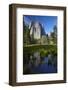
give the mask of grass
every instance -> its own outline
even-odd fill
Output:
[[[25,51],[23,52],[28,54],[29,52],[31,54],[37,51],[39,51],[41,56],[43,56],[43,57],[48,55],[50,53],[51,54],[55,54],[53,55],[57,54],[57,45],[30,45],[28,46],[24,46],[23,50]]]

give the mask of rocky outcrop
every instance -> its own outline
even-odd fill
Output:
[[[38,22],[31,22],[29,26],[30,31],[30,35],[31,39],[36,39],[37,40],[41,39],[41,36],[46,34],[45,33],[43,26]]]

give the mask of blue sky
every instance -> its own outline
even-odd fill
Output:
[[[29,25],[29,24],[31,21],[35,21],[40,22],[43,26],[44,29],[47,34],[48,34],[53,31],[54,24],[55,25],[57,26],[57,16],[38,16],[34,15],[36,16],[32,15],[24,15],[24,22]]]

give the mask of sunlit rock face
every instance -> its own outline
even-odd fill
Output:
[[[31,22],[29,26],[30,32],[30,37],[37,40],[41,38],[43,32],[44,35],[45,33],[43,30],[43,29],[42,25],[38,22]]]

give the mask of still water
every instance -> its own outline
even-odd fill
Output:
[[[49,54],[47,55],[49,56],[41,57],[39,52],[34,52],[32,55],[28,55],[24,57],[25,59],[25,63],[23,69],[24,67],[23,74],[35,74],[48,73],[57,73],[57,56],[55,55],[56,56]]]

